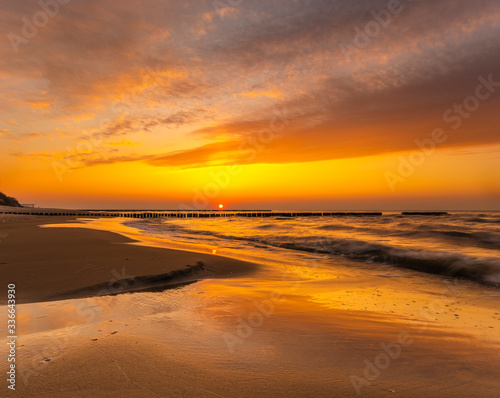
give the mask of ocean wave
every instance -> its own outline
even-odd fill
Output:
[[[200,261],[192,266],[188,265],[185,269],[174,270],[167,273],[156,275],[139,276],[117,280],[110,286],[109,282],[98,284],[75,290],[66,292],[53,298],[58,299],[69,297],[73,298],[78,297],[83,297],[109,295],[113,295],[132,292],[156,291],[160,291],[186,285],[197,281],[201,275],[207,273],[207,265]]]
[[[409,231],[405,231],[398,234],[398,236],[402,236],[418,238],[436,238],[450,242],[459,245],[466,243],[470,246],[473,246],[491,249],[500,250],[500,233],[496,232],[478,231],[474,231],[468,232],[452,230],[434,230],[427,228],[418,228],[421,230]]]
[[[458,246],[474,246],[500,250],[500,234],[489,227],[489,231],[465,229],[459,231],[459,226],[440,223],[413,224],[413,229],[382,228],[378,230],[371,226],[362,225],[352,226],[341,224],[323,224],[299,230],[309,235],[299,235],[295,231],[302,225],[292,225],[292,228],[276,230],[282,226],[276,223],[260,224],[249,222],[244,234],[237,235],[231,228],[221,227],[216,230],[203,229],[203,224],[194,225],[159,221],[154,223],[134,222],[131,226],[142,228],[147,233],[166,233],[170,235],[175,231],[185,240],[187,235],[195,239],[204,238],[208,240],[219,239],[218,245],[224,245],[223,241],[236,241],[249,243],[258,248],[267,249],[272,247],[288,250],[294,250],[342,257],[350,260],[368,263],[380,263],[428,273],[465,278],[485,284],[500,286],[500,259],[495,257],[478,257],[462,252],[455,251]],[[440,251],[411,248],[379,242],[391,236],[406,239],[427,238],[444,242],[452,242],[453,246]],[[369,232],[370,236],[369,241],[353,237],[335,237],[335,230],[354,229],[353,236],[358,232]],[[240,225],[238,231],[243,231]]]
[[[500,285],[500,260],[488,257],[474,257],[457,253],[419,250],[390,246],[382,244],[350,239],[313,239],[309,238],[293,242],[280,242],[276,240],[265,242],[268,244],[288,249],[335,255],[358,261],[377,263],[381,263],[428,273],[465,278],[485,284]]]
[[[323,225],[316,228],[318,229],[321,230],[333,231],[346,230],[355,230],[360,229],[354,226],[345,225],[335,224],[331,224],[327,225]]]
[[[475,217],[471,217],[464,220],[467,222],[472,223],[487,223],[500,224],[500,219],[496,218],[487,218]]]
[[[261,225],[254,227],[257,229],[264,230],[277,228],[278,226],[274,224],[263,224],[265,225]]]

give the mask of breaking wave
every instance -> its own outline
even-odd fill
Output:
[[[371,264],[384,264],[429,273],[469,279],[480,283],[500,286],[500,229],[496,226],[500,219],[498,214],[467,213],[451,215],[447,218],[403,218],[399,215],[387,216],[377,219],[338,220],[326,217],[314,219],[300,218],[287,218],[286,222],[278,220],[241,219],[197,220],[184,221],[172,220],[141,220],[127,221],[126,224],[141,229],[147,234],[160,236],[179,241],[195,241],[215,247],[237,249],[243,251],[256,248],[264,259],[274,250],[289,250],[323,254]]]

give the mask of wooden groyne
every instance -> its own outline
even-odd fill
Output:
[[[5,208],[0,210],[0,214],[32,215],[35,216],[58,216],[91,217],[152,218],[201,218],[224,217],[277,217],[284,218],[307,217],[367,217],[380,216],[385,215],[381,212],[331,212],[325,211],[321,212],[317,211],[301,212],[261,210],[249,211],[243,210],[239,211],[221,210],[201,210],[183,211],[179,210],[157,211],[145,211],[131,210],[127,211],[107,210],[70,210],[50,209],[14,208],[17,210],[7,211]],[[400,214],[404,216],[416,216],[420,215],[431,216],[438,216],[447,215],[447,212],[401,212]]]
[[[406,211],[401,213],[402,215],[419,216],[435,216],[448,215],[448,213],[446,212],[421,212],[410,212]]]
[[[68,210],[39,210],[27,209],[20,211],[16,209],[16,211],[9,211],[1,210],[0,213],[7,214],[29,215],[40,216],[64,216],[87,217],[113,217],[136,218],[159,218],[163,217],[172,218],[200,218],[223,217],[281,217],[285,218],[304,217],[313,217],[332,216],[336,217],[349,216],[363,217],[366,216],[381,216],[383,212],[288,212],[272,211],[268,210],[262,211],[230,211],[226,210],[188,211],[110,211],[76,210],[72,211]]]

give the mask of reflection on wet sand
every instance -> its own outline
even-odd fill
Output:
[[[496,396],[498,385],[497,371],[500,360],[498,355],[500,318],[497,308],[499,293],[497,288],[478,285],[472,282],[389,267],[354,264],[342,258],[328,258],[320,254],[298,252],[284,258],[280,249],[264,251],[247,250],[243,256],[259,259],[260,267],[247,274],[211,277],[182,286],[161,291],[125,292],[120,294],[18,305],[19,359],[20,367],[19,392],[32,397],[42,388],[54,397],[103,395],[116,396],[267,396],[357,396],[358,391],[367,396],[446,396],[461,395],[490,397]],[[137,244],[167,247],[173,243],[162,237],[143,236],[133,228],[123,226],[121,233],[138,240]],[[86,227],[117,230],[115,220],[89,223]],[[237,249],[196,246],[197,251],[209,253],[231,253]],[[227,261],[221,257],[213,256],[213,261]],[[270,253],[263,260],[262,253]]]
[[[389,366],[375,379],[362,386],[363,391],[379,395],[395,388],[400,392],[404,383],[414,386],[416,382],[435,386],[442,382],[442,371],[429,372],[429,365],[439,363],[451,372],[466,368],[469,382],[491,384],[492,366],[499,363],[498,356],[490,350],[498,348],[499,317],[494,314],[493,302],[497,297],[478,297],[473,283],[463,282],[449,286],[438,279],[428,281],[418,276],[410,278],[408,274],[369,276],[339,267],[335,272],[323,268],[304,277],[306,269],[296,273],[283,268],[265,276],[228,279],[208,279],[186,286],[161,292],[126,293],[121,295],[21,305],[19,321],[21,355],[36,357],[37,349],[45,345],[48,350],[36,360],[53,362],[66,357],[76,344],[94,344],[96,348],[114,341],[134,341],[134,349],[141,349],[141,341],[151,342],[155,348],[155,353],[180,366],[194,365],[207,375],[228,372],[238,379],[242,376],[268,380],[269,374],[280,378],[306,378],[308,387],[312,384],[325,393],[337,389],[353,392],[351,376],[363,377],[367,359],[373,362],[381,350],[381,344],[396,344],[399,335],[404,334],[408,344],[400,347],[397,366]],[[476,360],[473,369],[468,362],[467,350],[483,355],[481,360]],[[454,390],[453,385],[449,383],[445,387]],[[409,371],[414,376],[406,380]],[[32,377],[40,377],[46,370]]]

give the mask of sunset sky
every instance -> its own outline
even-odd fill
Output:
[[[226,208],[319,209],[500,209],[500,2],[495,0],[391,1],[264,0],[176,1],[44,0],[40,2],[1,0],[0,23],[0,191],[25,203],[35,203],[42,207],[211,209],[224,202]]]

